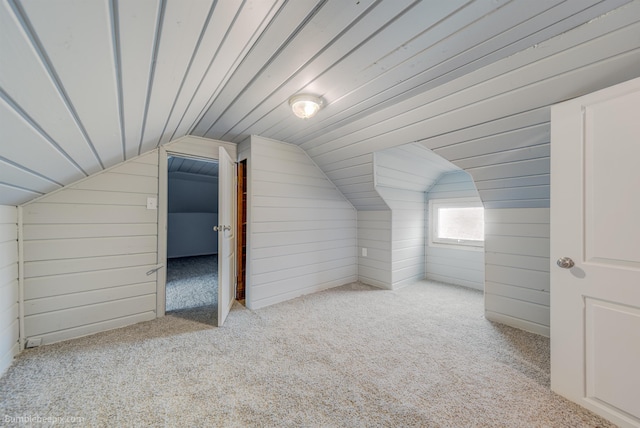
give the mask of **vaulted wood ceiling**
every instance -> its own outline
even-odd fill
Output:
[[[235,142],[255,134],[302,146],[359,210],[386,207],[373,188],[373,152],[417,141],[472,174],[484,200],[496,206],[543,206],[548,203],[549,105],[640,75],[640,0],[376,0],[0,0],[0,204],[17,205],[188,134]],[[288,110],[288,98],[297,93],[312,93],[322,97],[327,106],[312,120],[299,120]]]

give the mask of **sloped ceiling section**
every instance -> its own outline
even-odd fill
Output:
[[[252,134],[300,145],[360,210],[385,206],[374,190],[373,152],[417,141],[468,170],[504,161],[494,156],[483,165],[468,158],[494,154],[519,141],[521,127],[548,134],[548,105],[640,75],[640,0],[417,0],[91,0],[0,0],[0,204],[16,205],[188,134],[238,143]],[[327,105],[313,120],[301,121],[289,112],[287,98],[302,91],[322,96]],[[548,175],[548,153],[540,146],[531,155],[544,161],[530,163],[530,175]],[[495,135],[512,142],[483,151],[482,139]],[[450,154],[446,146],[466,143],[471,150]],[[499,168],[494,173],[472,174],[482,181],[498,180]],[[494,195],[498,203],[509,193]],[[508,159],[522,158],[525,150]]]
[[[206,161],[195,159],[180,157],[170,156],[168,157],[167,168],[169,173],[201,175],[212,177],[218,177],[219,173],[219,163],[217,162]]]
[[[384,150],[375,154],[375,181],[377,187],[382,187],[420,192],[427,192],[439,179],[443,174],[460,170],[460,168],[418,143],[411,143],[404,145]]]

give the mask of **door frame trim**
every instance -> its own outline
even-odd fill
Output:
[[[236,146],[235,144],[187,136],[159,148],[158,153],[158,206],[157,219],[158,229],[157,234],[158,238],[157,247],[157,265],[164,265],[164,268],[157,271],[156,290],[156,318],[164,317],[166,309],[166,266],[167,254],[168,190],[168,157],[172,155],[210,161],[219,161],[218,146]],[[203,143],[209,146],[205,153],[199,146]],[[235,151],[229,155],[234,159],[236,153]],[[193,139],[197,144],[192,147]],[[186,144],[180,144],[183,139]]]

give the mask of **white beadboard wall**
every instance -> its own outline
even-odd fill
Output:
[[[145,274],[157,264],[158,211],[146,209],[147,197],[158,197],[158,151],[155,150],[36,200],[23,206],[24,276],[24,325],[26,338],[42,338],[42,345],[156,318],[156,274]]]
[[[377,186],[377,191],[391,209],[391,288],[396,288],[425,278],[425,217],[424,192]]]
[[[427,214],[425,220],[426,252],[426,278],[447,283],[460,285],[480,290],[484,290],[485,271],[483,251],[466,250],[428,245],[429,239],[429,221],[428,204],[430,199],[445,199],[479,197],[472,179],[469,174],[463,171],[444,173],[434,186],[425,195],[425,201],[427,209]]]
[[[485,209],[485,255],[486,271],[485,294],[485,314],[488,319],[506,324],[546,336],[550,335],[549,292],[550,288],[549,269],[550,264],[549,241],[549,208],[511,208],[509,209]]]
[[[18,265],[18,233],[17,206],[0,206],[0,375],[8,368],[20,348],[19,341],[19,302]]]
[[[357,213],[353,207],[301,148],[297,146],[263,138],[252,136],[250,140],[248,209],[250,213],[248,236],[248,293],[247,306],[253,309],[269,305],[324,289],[349,283],[357,280]],[[246,156],[246,144],[241,144],[240,150],[241,156]]]
[[[390,288],[396,288],[425,278],[425,192],[447,171],[459,170],[456,166],[419,144],[409,144],[374,153],[374,167],[375,189],[385,203],[391,210],[390,226],[391,226],[389,241],[391,246],[391,277]]]
[[[385,211],[358,211],[357,217],[358,231],[358,278],[360,282],[386,289],[392,289],[392,278],[391,223],[391,210]],[[363,256],[363,249],[366,250],[367,255]]]

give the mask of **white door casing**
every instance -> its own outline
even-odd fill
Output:
[[[551,389],[621,426],[640,426],[640,78],[607,89],[553,106],[551,112]],[[555,264],[561,257],[569,257],[576,265],[562,268]]]
[[[235,236],[236,186],[235,182],[236,178],[235,163],[223,147],[219,147],[219,205],[218,246],[219,250],[218,259],[218,327],[222,326],[228,314],[235,299]]]

